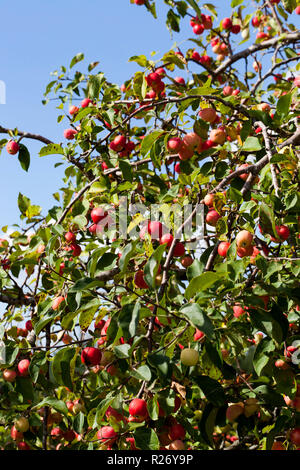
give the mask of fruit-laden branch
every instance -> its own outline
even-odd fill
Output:
[[[251,93],[254,94],[261,83],[264,82],[265,79],[272,75],[273,75],[275,69],[281,67],[279,66],[285,65],[295,60],[299,60],[299,57],[297,56],[298,57],[294,57],[283,60],[280,62],[276,62],[260,79],[256,82],[251,90]]]
[[[226,70],[228,66],[230,66],[237,61],[242,58],[246,58],[252,54],[261,50],[267,49],[272,47],[281,42],[287,44],[295,42],[300,39],[300,32],[285,34],[281,36],[264,41],[261,43],[252,45],[248,48],[241,51],[235,54],[231,57],[226,60],[223,64],[219,66],[215,72],[215,74],[219,74]]]
[[[45,137],[40,135],[27,132],[25,132],[17,130],[17,135],[23,138],[27,138],[40,141],[48,145],[53,143],[52,141]],[[0,126],[0,133],[4,133],[6,134],[13,133],[14,135],[14,130],[13,130]]]
[[[12,306],[33,305],[36,303],[34,299],[35,298],[24,296],[16,297],[12,297],[4,293],[0,293],[0,302],[5,303]]]
[[[279,148],[282,148],[289,145],[299,146],[300,144],[300,127],[293,135],[283,142],[278,145]]]

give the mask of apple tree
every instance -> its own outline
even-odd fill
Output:
[[[174,47],[161,57],[138,55],[130,58],[138,70],[120,86],[109,82],[96,61],[82,71],[83,54],[76,55],[68,66],[55,71],[45,93],[44,104],[54,99],[64,128],[61,144],[25,130],[1,128],[1,148],[18,160],[25,171],[30,169],[30,153],[25,143],[32,138],[41,142],[39,157],[56,156],[57,164],[66,164],[64,178],[48,213],[25,195],[19,193],[20,222],[0,240],[0,300],[4,306],[0,324],[0,444],[2,449],[39,450],[143,449],[294,450],[300,448],[300,380],[298,350],[300,343],[300,293],[299,86],[299,55],[300,33],[296,26],[300,11],[299,0],[255,0],[250,8],[243,0],[228,1],[228,18],[219,17],[217,5],[195,0],[131,0],[132,8],[142,8],[156,17],[163,2],[167,8],[166,24],[172,35],[188,25],[191,33],[181,48]]]

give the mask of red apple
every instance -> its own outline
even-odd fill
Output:
[[[228,242],[221,242],[218,247],[218,254],[223,257],[226,257],[228,250],[230,246],[230,243]]]
[[[64,132],[64,136],[67,140],[71,140],[74,139],[76,134],[77,134],[77,130],[76,130],[72,128],[68,128],[70,129],[65,129]]]
[[[11,140],[7,142],[6,147],[7,152],[11,155],[14,155],[18,153],[19,151],[19,145],[16,141],[12,140]]]
[[[17,368],[20,376],[24,377],[29,375],[29,370],[28,370],[30,365],[30,361],[27,359],[22,359],[18,364]]]
[[[102,354],[100,350],[100,349],[92,347],[87,347],[82,350],[81,357],[81,359],[82,363],[87,365],[89,366],[94,365],[92,366],[99,365],[101,360]]]
[[[253,234],[246,230],[241,230],[236,237],[236,244],[238,248],[247,248],[252,244],[253,238]]]
[[[130,402],[129,407],[129,414],[134,417],[144,419],[148,417],[148,415],[147,404],[145,400],[137,398],[135,398]]]
[[[215,227],[216,226],[218,221],[221,216],[218,212],[213,209],[211,209],[207,214],[206,218],[206,222],[210,225]]]
[[[223,19],[221,24],[222,24],[223,29],[228,30],[230,30],[232,27],[232,20],[229,18],[225,18]]]

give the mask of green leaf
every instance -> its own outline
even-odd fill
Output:
[[[192,303],[194,304],[189,304],[181,308],[180,312],[182,312],[197,328],[205,333],[209,339],[212,339],[214,332],[214,328],[210,318],[206,315],[198,304]]]
[[[215,446],[213,438],[213,434],[216,422],[216,417],[218,413],[219,409],[219,408],[215,407],[210,403],[209,403],[205,406],[200,423],[200,428],[202,438],[208,443],[206,444],[210,445],[213,449]]]
[[[188,2],[190,6],[195,10],[196,14],[200,19],[201,17],[201,11],[196,1],[194,0],[187,0],[187,4]]]
[[[135,440],[135,444],[138,449],[143,450],[158,450],[160,447],[160,443],[157,435],[153,429],[143,428],[138,428],[140,429],[136,429],[133,433],[133,436]]]
[[[109,393],[107,397],[102,400],[97,407],[96,413],[95,416],[93,428],[94,426],[94,428],[102,424],[102,421],[106,411],[111,404],[112,404],[115,399],[115,396],[112,397],[111,393]]]
[[[258,138],[256,137],[247,137],[246,141],[245,141],[241,150],[247,152],[254,152],[258,151],[262,149],[262,147]]]
[[[152,254],[146,264],[144,268],[144,278],[147,284],[152,287],[155,288],[155,278],[158,272],[159,267],[160,265],[161,259],[165,251],[166,247],[165,245],[160,245]]]
[[[57,411],[61,413],[67,417],[68,413],[68,410],[66,405],[64,401],[54,398],[50,397],[46,397],[46,398],[36,405],[31,409],[39,409],[45,406],[48,406],[55,409]]]
[[[169,379],[171,376],[172,372],[172,368],[170,362],[170,358],[162,354],[158,353],[151,353],[150,355],[149,353],[147,360],[149,364],[157,369],[158,375],[159,375],[161,379]]]
[[[142,142],[141,148],[140,152],[142,156],[145,156],[150,150],[154,143],[164,132],[165,131],[157,130],[155,131],[154,131],[150,134],[146,135]]]
[[[158,401],[156,396],[154,396],[148,400],[147,405],[148,412],[151,419],[151,420],[155,421],[158,419],[159,415],[159,408]]]
[[[40,157],[56,154],[64,155],[64,153],[63,149],[60,145],[56,144],[49,144],[48,146],[42,147],[39,153],[39,155]]]
[[[274,236],[277,239],[278,235],[276,231],[275,218],[272,209],[263,202],[262,202],[260,206],[259,213],[259,223],[262,230],[262,231]]]
[[[139,380],[151,381],[151,376],[152,376],[150,368],[146,365],[143,365],[138,368],[138,369],[130,371],[130,375],[134,377]]]
[[[88,95],[90,99],[95,100],[99,98],[99,94],[103,83],[104,81],[104,75],[103,73],[99,73],[99,74],[91,76],[87,85]]]
[[[276,114],[279,115],[280,115],[281,119],[283,119],[289,114],[292,97],[292,95],[291,93],[287,93],[287,94],[280,97],[277,102],[276,110]]]
[[[82,278],[77,281],[76,282],[69,291],[70,292],[77,292],[91,289],[95,287],[99,287],[103,284],[101,282],[92,278],[87,277],[83,277],[85,278]]]
[[[132,168],[128,160],[120,160],[119,162],[119,166],[122,172],[123,178],[127,181],[133,182],[133,177]]]
[[[297,5],[297,0],[282,0],[283,5],[286,10],[290,13],[291,13],[296,9]]]
[[[180,32],[180,16],[175,13],[172,9],[170,9],[167,14],[167,25],[169,25],[172,30],[176,32]]]
[[[232,0],[231,3],[231,8],[235,8],[235,7],[240,5],[242,4],[244,0]]]
[[[22,168],[26,171],[28,171],[30,164],[30,154],[26,146],[22,144],[19,144],[19,149],[18,158],[20,162]]]
[[[136,304],[128,304],[123,307],[120,312],[118,319],[119,326],[122,328],[124,339],[127,340],[135,336],[139,320],[139,315],[141,306],[139,302],[134,303]]]
[[[208,401],[212,403],[215,406],[221,406],[225,404],[227,400],[226,399],[225,393],[222,387],[219,382],[207,376],[196,376],[192,378],[193,382],[196,383],[203,392]]]
[[[72,376],[71,371],[70,364],[76,353],[76,349],[74,348],[67,347],[59,350],[56,354],[51,364],[52,372],[54,378],[59,385],[65,386],[72,390],[73,388]]]
[[[80,313],[79,319],[79,323],[80,327],[83,331],[86,331],[92,322],[96,312],[100,306],[101,304],[98,298],[95,298],[90,301],[82,306],[77,313]]]
[[[116,356],[120,359],[125,359],[129,357],[129,351],[131,347],[129,344],[121,344],[123,345],[115,346],[114,348],[114,352]]]
[[[197,294],[197,293],[202,292],[210,287],[223,277],[223,274],[220,274],[212,272],[205,272],[191,280],[188,286],[185,291],[185,297],[188,301],[189,300]]]
[[[73,57],[70,64],[70,68],[71,68],[76,64],[84,59],[84,55],[83,53],[79,53]]]
[[[142,67],[147,67],[148,63],[148,61],[145,55],[141,55],[137,56],[136,55],[129,58],[128,62],[135,62]]]
[[[267,338],[263,338],[256,348],[253,359],[253,363],[254,369],[258,376],[262,375],[262,372],[264,368],[268,363],[269,361],[269,357],[268,353],[269,353],[275,350],[275,345],[273,341]]]
[[[120,272],[123,273],[124,273],[126,269],[129,262],[133,256],[135,252],[135,248],[138,241],[138,240],[135,241],[130,243],[126,245],[124,249],[122,251],[122,255],[119,261]]]

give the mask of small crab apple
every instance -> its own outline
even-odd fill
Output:
[[[29,371],[30,361],[27,359],[22,359],[18,364],[17,368],[20,376],[24,377],[29,375]]]
[[[223,257],[226,257],[228,250],[230,246],[230,243],[228,242],[221,242],[218,246],[218,254]]]
[[[210,208],[213,208],[214,196],[215,198],[214,194],[208,194],[204,197],[203,201],[206,206]]]
[[[198,114],[200,118],[206,122],[213,123],[215,120],[217,116],[216,110],[213,108],[203,108],[205,109],[201,109]]]
[[[192,132],[185,135],[182,140],[184,147],[190,150],[197,150],[201,144],[202,142],[202,140],[200,136],[194,132]]]
[[[11,429],[11,430],[10,434],[12,439],[17,442],[22,440],[23,438],[23,433],[17,430],[14,424]]]
[[[100,363],[102,354],[100,350],[100,349],[92,347],[87,347],[82,350],[81,357],[81,359],[82,363],[89,366],[93,365],[93,366],[101,364]]]
[[[262,69],[262,64],[260,62],[254,61],[253,63],[253,67],[256,72],[257,72]]]
[[[91,218],[94,223],[95,224],[96,224],[105,218],[108,214],[107,210],[106,212],[102,207],[95,207],[97,208],[93,208],[91,212]]]
[[[194,349],[189,348],[185,348],[181,350],[180,360],[183,365],[190,366],[194,366],[198,363],[199,357],[199,352]]]
[[[5,369],[3,372],[3,379],[7,382],[14,382],[16,378],[16,374],[17,375],[15,371],[11,369]]]
[[[14,424],[17,430],[23,433],[27,431],[28,431],[29,427],[29,422],[27,418],[25,417],[20,417],[20,418],[16,420]]]
[[[241,248],[245,248],[249,247],[252,243],[253,239],[253,234],[250,232],[246,230],[241,230],[236,237],[236,243],[237,247]]]
[[[177,424],[172,425],[169,430],[169,436],[172,441],[179,439],[182,440],[185,438],[185,430],[183,426],[179,423],[175,423]]]
[[[178,163],[175,163],[174,169],[176,173],[180,174],[181,172],[180,162],[176,162]]]
[[[223,90],[223,95],[226,96],[231,96],[233,92],[233,88],[230,86],[228,85],[224,87]]]
[[[185,247],[183,243],[178,241],[175,245],[174,247],[173,254],[174,257],[180,257],[184,255],[185,253]]]
[[[92,100],[88,98],[84,98],[81,102],[81,107],[84,108],[88,107],[91,103],[92,105]]]
[[[70,115],[74,115],[74,114],[78,113],[79,109],[80,108],[74,105],[71,105],[69,108],[69,113]]]
[[[281,240],[286,240],[288,239],[290,235],[290,231],[288,227],[284,225],[283,225],[278,226],[277,224],[276,229],[276,231]]]
[[[192,265],[190,264],[193,264],[193,258],[189,255],[185,255],[187,256],[183,256],[180,261],[183,267],[186,268]]]
[[[19,151],[19,145],[16,141],[12,140],[11,140],[7,142],[6,147],[7,152],[11,155],[14,155],[18,153]]]
[[[68,243],[72,243],[76,241],[76,236],[72,231],[71,233],[70,231],[65,233],[64,237],[67,242]]]
[[[181,77],[175,77],[174,80],[177,84],[181,85],[185,85],[185,81],[183,77],[179,76]]]
[[[70,129],[65,129],[64,132],[64,136],[67,140],[71,140],[74,139],[76,134],[77,134],[77,130],[76,130],[72,128],[68,128]]]
[[[196,51],[195,50],[192,54],[191,58],[194,60],[198,62],[200,61],[200,57],[201,57],[199,53]]]
[[[209,137],[210,141],[214,144],[218,145],[222,145],[225,143],[226,137],[226,132],[223,130],[219,128],[217,129],[215,129],[211,130]]]
[[[145,1],[146,0],[134,0],[134,3],[137,5],[144,5]]]
[[[240,316],[244,315],[245,311],[245,309],[241,307],[242,306],[238,304],[233,306],[233,313],[234,311],[233,315],[235,318],[239,318]]]
[[[175,154],[179,152],[181,149],[183,144],[182,139],[181,139],[178,137],[171,137],[168,142],[167,144],[167,148],[168,150],[171,154]]]
[[[145,420],[148,416],[147,404],[145,400],[139,398],[135,398],[130,402],[128,411],[131,416]]]
[[[118,435],[112,426],[102,426],[97,433],[97,439],[98,439],[103,442],[107,445],[112,445],[116,440],[118,436]]]
[[[167,243],[167,247],[170,247],[173,241],[173,237],[174,238],[172,234],[168,233],[164,234],[163,233],[162,237],[161,237],[159,242],[161,245]]]
[[[233,26],[232,24],[231,31],[234,34],[238,34],[241,30],[241,26],[238,24],[234,24]]]
[[[195,24],[193,28],[193,32],[197,35],[199,35],[203,33],[205,28],[203,24]]]
[[[196,328],[196,331],[194,335],[194,341],[198,341],[202,339],[205,335],[202,331]]]
[[[212,209],[207,213],[206,220],[206,222],[210,225],[215,227],[216,226],[218,221],[221,216],[216,210]]]
[[[53,310],[57,310],[58,309],[60,305],[65,299],[63,296],[59,296],[55,298],[52,303],[52,308]]]
[[[223,29],[227,30],[231,30],[232,26],[232,21],[229,17],[223,19],[221,24],[222,24]]]
[[[252,23],[253,27],[258,27],[260,25],[261,21],[257,16],[254,16],[252,19]]]

